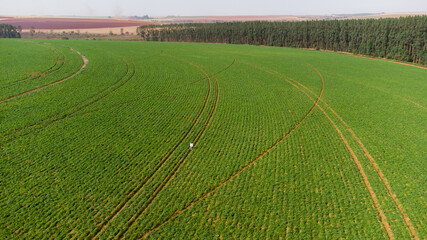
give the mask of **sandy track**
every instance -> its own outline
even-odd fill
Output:
[[[318,107],[334,127],[347,149],[350,153],[359,170],[365,185],[368,190],[375,207],[379,214],[381,218],[381,221],[389,237],[389,239],[395,239],[392,232],[391,228],[383,211],[380,206],[379,201],[373,189],[363,168],[361,164],[353,150],[348,143],[346,139],[338,127],[324,110],[323,108],[318,105],[317,104]]]
[[[318,100],[315,104],[322,112],[330,122],[337,132],[343,142],[350,153],[355,163],[358,168],[366,187],[367,188],[376,209],[381,218],[381,221],[390,239],[394,239],[393,233],[385,215],[381,208],[381,207],[374,191],[361,164],[353,150],[350,146],[340,130],[324,110],[318,103]],[[319,71],[311,65],[309,63],[308,65],[315,70],[322,79],[323,83],[323,78]],[[304,88],[308,90],[305,86],[301,84],[296,80],[292,79],[293,82]],[[288,79],[281,74],[279,74],[284,80],[289,81]],[[310,91],[314,96],[318,96],[311,91]],[[273,71],[276,75],[278,73]],[[314,102],[310,97],[308,98]],[[298,86],[297,88],[302,91]],[[320,101],[320,95],[319,98]]]

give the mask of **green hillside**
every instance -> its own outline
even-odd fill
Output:
[[[297,49],[236,45],[189,43],[36,40],[0,39],[1,66],[0,83],[0,238],[11,239],[91,239],[313,239],[423,239],[427,236],[426,177],[427,111],[427,72],[425,68],[342,54]],[[189,150],[189,143],[195,144],[193,150]]]

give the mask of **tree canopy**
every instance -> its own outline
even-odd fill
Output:
[[[211,23],[191,23],[181,24],[140,26],[138,32],[144,40],[151,41],[205,42],[258,45],[320,49],[324,50],[341,51],[378,57],[423,64],[427,64],[427,16],[415,16],[413,17],[378,19],[352,20],[323,20],[296,22],[271,22],[263,21],[241,22]]]
[[[0,24],[0,38],[21,38],[21,36],[19,32],[18,32],[16,27],[12,25],[8,24]]]

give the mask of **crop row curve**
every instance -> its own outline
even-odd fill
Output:
[[[145,238],[152,232],[158,229],[172,219],[176,217],[183,212],[189,209],[196,204],[211,194],[218,189],[223,186],[244,171],[255,164],[259,160],[295,131],[306,119],[312,112],[321,98],[324,88],[324,83],[323,78],[321,78],[322,82],[322,86],[318,98],[314,102],[312,106],[304,116],[286,133],[262,153],[255,158],[250,161],[244,166],[235,172],[227,178],[215,186],[204,193],[199,197],[192,201],[188,203],[182,208],[176,211],[171,215],[161,222],[151,228],[147,231],[142,234],[140,238]],[[297,88],[299,88],[295,84],[288,81],[288,83]],[[304,92],[303,92],[310,100],[312,98]],[[244,61],[242,63],[246,64]]]
[[[80,69],[68,76],[59,80],[53,82],[36,88],[17,94],[0,100],[0,103],[28,94],[35,92],[54,85],[58,84],[67,80],[75,76],[85,69],[87,65],[88,61],[88,59],[83,55],[79,52],[75,50],[72,48],[69,49],[76,53],[81,57],[83,63]],[[65,57],[64,59],[64,65],[65,63]]]
[[[206,108],[208,100],[210,95],[211,89],[210,79],[206,72],[205,72],[195,65],[193,65],[203,72],[202,73],[206,76],[201,79],[207,79],[208,86],[208,90],[204,99],[202,108],[197,115],[193,120],[191,125],[187,132],[184,133],[180,139],[163,159],[157,165],[154,170],[148,176],[143,179],[142,183],[135,187],[131,192],[133,192],[132,196],[126,199],[117,205],[114,209],[112,213],[102,225],[102,227],[95,232],[93,238],[98,238],[109,225],[129,204],[140,192],[145,185],[164,165],[176,151],[177,149],[184,141],[192,131],[195,126],[201,117]]]

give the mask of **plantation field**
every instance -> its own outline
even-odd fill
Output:
[[[9,239],[335,239],[425,239],[427,235],[426,170],[427,118],[427,69],[336,53],[283,48],[231,45],[184,43],[0,39],[0,123],[0,238]],[[189,150],[189,143],[194,143],[194,150]]]

